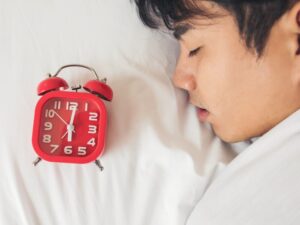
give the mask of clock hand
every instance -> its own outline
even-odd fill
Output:
[[[72,140],[72,132],[74,129],[74,127],[69,125],[68,124],[67,129],[68,139],[67,137],[68,142],[71,142]]]
[[[71,142],[72,140],[72,132],[74,131],[74,127],[73,123],[74,121],[75,115],[77,108],[74,108],[72,111],[71,115],[70,122],[67,126],[68,138],[68,142]]]
[[[61,138],[62,140],[68,133],[68,129],[63,135]],[[72,130],[73,133],[75,133],[75,130]]]
[[[73,125],[74,120],[75,116],[75,115],[77,108],[74,108],[72,111],[71,117],[70,120],[69,125]]]
[[[60,119],[64,124],[68,125],[68,123],[57,113],[54,109],[53,111]]]
[[[67,130],[61,138],[62,140],[68,133],[68,132]]]
[[[73,123],[75,115],[75,113],[76,107],[72,112],[70,122],[70,124],[69,124],[54,110],[53,109],[54,114],[56,114],[60,119],[63,123],[67,125],[67,132],[60,138],[63,139],[66,135],[67,133],[68,135],[68,140],[69,142],[72,141],[72,132],[76,133],[75,132],[74,127],[71,123]]]

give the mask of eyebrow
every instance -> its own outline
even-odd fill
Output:
[[[189,24],[184,24],[176,26],[174,30],[173,35],[177,40],[180,40],[182,36],[183,35],[189,31],[190,30],[195,28]]]

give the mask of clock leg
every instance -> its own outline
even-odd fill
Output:
[[[33,162],[34,167],[35,166],[42,160],[39,156],[34,162]]]
[[[102,172],[104,168],[101,164],[100,161],[101,160],[95,160],[95,164],[99,167]]]

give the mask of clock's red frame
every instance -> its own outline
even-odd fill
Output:
[[[101,99],[95,95],[88,93],[82,92],[60,91],[52,91],[42,96],[39,100],[36,106],[35,110],[33,130],[32,141],[33,146],[37,154],[43,159],[52,162],[78,163],[88,163],[95,160],[104,153],[105,141],[107,121],[107,114],[105,105]],[[87,99],[93,101],[99,108],[100,113],[100,117],[98,127],[98,131],[100,130],[102,132],[98,132],[98,139],[96,147],[94,151],[90,154],[84,157],[80,156],[80,157],[76,156],[50,155],[46,153],[40,148],[39,143],[40,124],[43,105],[51,98],[64,98],[83,99]]]

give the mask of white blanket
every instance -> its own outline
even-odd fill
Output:
[[[208,127],[199,124],[193,108],[188,105],[185,95],[171,84],[171,76],[175,65],[177,53],[177,44],[164,34],[148,29],[140,22],[135,9],[129,0],[41,0],[0,0],[0,57],[1,79],[0,98],[1,102],[0,123],[0,225],[7,225],[126,225],[181,225],[185,223],[210,180],[206,175],[215,173],[233,158],[236,154],[229,145],[224,144],[212,134]],[[47,73],[54,73],[59,67],[71,63],[81,63],[92,67],[103,77],[107,77],[108,83],[114,91],[114,100],[107,104],[109,120],[106,151],[101,160],[105,170],[101,173],[94,163],[81,165],[65,164],[56,164],[43,161],[35,168],[31,163],[37,157],[31,145],[31,137],[35,104],[39,98],[36,93],[37,84],[45,78]],[[82,84],[94,77],[84,70],[70,69],[60,75],[72,85]]]
[[[300,157],[300,109],[257,140],[232,161],[212,183],[195,209],[190,218],[188,225],[204,224],[217,225],[300,225],[300,165],[299,161]]]

